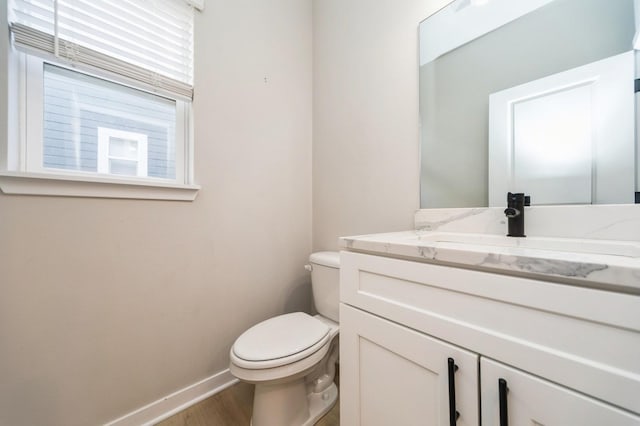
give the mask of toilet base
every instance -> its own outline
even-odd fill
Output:
[[[336,385],[333,383],[323,392],[308,394],[310,416],[308,421],[303,424],[303,426],[312,426],[334,406],[338,398],[338,390]]]
[[[323,391],[317,393],[311,392],[306,394],[305,390],[306,386],[303,380],[299,380],[294,383],[290,383],[284,386],[274,385],[256,385],[256,393],[254,397],[254,415],[251,421],[251,426],[312,426],[333,407],[338,399],[338,389],[334,382]],[[290,408],[297,408],[294,412],[289,411]],[[283,391],[283,386],[288,389]]]

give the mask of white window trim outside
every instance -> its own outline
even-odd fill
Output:
[[[17,131],[9,132],[19,137],[9,139],[2,151],[7,153],[0,161],[0,190],[6,194],[61,196],[104,198],[125,198],[192,201],[197,196],[200,186],[193,183],[193,144],[191,108],[189,103],[176,98],[176,181],[171,180],[147,177],[143,178],[111,175],[107,176],[96,173],[42,168],[43,124],[42,117],[43,81],[43,63],[47,62],[57,66],[65,66],[58,63],[22,53],[10,51],[9,65],[16,62],[17,66],[9,68],[9,81],[19,81],[19,99],[0,100],[7,102],[6,109],[18,109],[18,123],[10,121],[9,125],[18,127]],[[116,83],[136,88],[127,82],[111,78]],[[95,77],[105,78],[96,72]]]
[[[148,140],[147,135],[138,133],[103,127],[98,127],[98,152],[97,173],[110,174],[110,159],[120,159],[136,162],[136,176],[141,177],[147,177],[147,146]],[[128,158],[114,157],[110,152],[110,144],[112,138],[116,138],[128,140],[136,142],[136,151],[137,155],[135,160]]]

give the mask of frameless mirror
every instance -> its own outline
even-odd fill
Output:
[[[633,203],[640,187],[637,165],[640,161],[635,132],[636,115],[634,86],[636,60],[633,48],[636,25],[634,0],[456,0],[420,24],[421,200],[421,208],[503,206],[508,191],[530,193],[532,205],[571,204],[610,204]]]

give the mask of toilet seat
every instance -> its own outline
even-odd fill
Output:
[[[230,355],[233,364],[244,369],[256,370],[276,368],[291,364],[306,358],[316,353],[331,340],[331,328],[324,322],[303,312],[296,312],[275,317],[264,321],[252,327],[240,336],[233,345]]]

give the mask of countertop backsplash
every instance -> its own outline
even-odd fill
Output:
[[[640,241],[640,205],[631,204],[629,205],[577,205],[555,206],[533,206],[525,208],[525,232],[527,236],[599,239],[629,241]],[[415,213],[415,230],[478,233],[505,235],[507,231],[507,219],[504,214],[505,207],[420,209]]]

